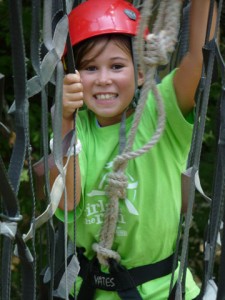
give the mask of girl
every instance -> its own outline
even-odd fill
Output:
[[[103,229],[105,217],[110,214],[107,210],[108,200],[107,181],[112,170],[112,162],[121,150],[121,124],[125,124],[125,136],[129,135],[137,98],[137,88],[142,86],[144,79],[141,69],[135,76],[132,48],[132,37],[136,35],[139,16],[139,12],[129,3],[123,0],[88,0],[73,10],[69,17],[69,28],[77,69],[76,74],[67,74],[64,79],[63,92],[63,137],[73,128],[73,113],[85,104],[86,108],[79,111],[76,127],[78,138],[83,148],[76,157],[77,162],[76,203],[76,242],[81,269],[76,285],[79,299],[115,300],[120,299],[167,299],[169,295],[173,253],[174,253],[181,207],[181,174],[184,170],[191,141],[193,119],[194,97],[201,74],[202,66],[202,48],[204,44],[210,0],[193,0],[191,4],[190,37],[189,50],[179,67],[164,78],[158,87],[163,98],[166,115],[165,130],[160,140],[150,151],[135,159],[129,161],[126,169],[127,187],[125,195],[119,195],[118,216],[111,249],[107,249],[102,242],[102,231],[105,230],[106,240],[111,233],[111,229]],[[134,140],[134,149],[140,149],[154,133],[157,122],[157,113],[152,93],[150,93]],[[73,239],[74,180],[72,156],[68,167],[66,183],[69,215],[69,236]],[[185,299],[194,299],[198,294],[199,290],[188,270],[187,274]],[[56,216],[63,220],[64,199],[62,199]],[[54,170],[50,173],[53,182],[58,171]]]

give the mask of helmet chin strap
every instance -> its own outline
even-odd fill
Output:
[[[121,124],[120,122],[119,138],[119,154],[122,154],[124,149],[125,149],[126,145],[126,115],[128,108],[126,108],[122,115]]]
[[[137,106],[138,101],[140,96],[140,88],[138,87],[136,87],[133,99],[131,103],[131,108],[136,108]]]
[[[138,100],[140,96],[140,91],[138,85],[138,67],[136,51],[134,45],[135,44],[134,41],[135,37],[131,37],[131,46],[132,56],[134,68],[134,72],[135,86],[135,91],[133,99],[131,103],[133,108],[136,108]]]

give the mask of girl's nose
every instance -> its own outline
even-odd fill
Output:
[[[96,82],[97,85],[108,85],[112,83],[112,78],[111,80],[110,72],[107,70],[100,70],[97,75]]]

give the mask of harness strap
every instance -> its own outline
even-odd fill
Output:
[[[11,290],[10,282],[11,274],[10,270],[13,247],[13,243],[17,230],[17,223],[21,220],[21,216],[17,215],[18,209],[17,205],[18,201],[16,196],[11,185],[3,161],[0,155],[0,195],[2,199],[5,210],[11,214],[10,215],[6,214],[0,214],[0,235],[3,235],[2,251],[1,268],[0,275],[1,273],[1,285],[0,283],[1,290],[1,294],[0,299],[10,299],[10,288]],[[3,276],[3,274],[6,275],[8,276]],[[5,206],[7,202],[7,207]]]
[[[224,122],[225,114],[225,65],[217,45],[216,52],[218,65],[220,69],[222,77],[222,90],[220,100],[220,111],[219,118],[220,124],[217,145],[217,153],[216,166],[213,187],[212,199],[210,215],[207,231],[207,238],[205,244],[205,268],[204,285],[202,291],[207,292],[208,287],[210,287],[213,280],[213,265],[215,258],[217,244],[218,234],[220,229],[221,223],[221,218],[223,217],[224,204],[225,178],[225,120]],[[224,279],[225,262],[224,261],[224,239],[222,236],[222,246],[220,264],[220,270],[218,290],[217,299],[224,299],[225,294],[224,281],[221,277],[222,275]],[[223,234],[224,236],[224,229]]]
[[[0,73],[0,120],[1,120],[3,108],[4,94],[4,82],[5,78],[4,80],[4,75]]]
[[[2,217],[9,222],[15,221],[19,221],[19,204],[16,197],[19,189],[20,181],[20,176],[25,159],[26,149],[29,140],[28,135],[28,116],[27,93],[26,85],[27,81],[26,76],[27,78],[25,63],[25,54],[23,34],[22,29],[21,8],[20,1],[9,1],[10,31],[12,41],[12,45],[17,45],[12,47],[12,48],[14,83],[15,99],[15,117],[16,139],[9,165],[8,174],[9,184],[13,190],[10,194],[10,199],[7,197],[3,197],[4,207]],[[15,236],[15,241],[17,245],[18,251],[21,261],[22,285],[22,299],[33,299],[34,291],[35,291],[34,287],[33,258],[28,254],[29,250],[23,241],[18,229]],[[11,267],[12,251],[14,244],[14,239],[8,236],[4,236],[3,239],[2,266],[2,280],[1,293],[2,299],[7,300],[11,298]]]
[[[18,214],[19,209],[18,208],[18,200],[16,195],[14,191],[9,178],[6,170],[1,155],[0,158],[0,180],[1,184],[0,189],[0,195],[2,196],[5,214],[0,214],[0,216],[4,219],[8,219],[8,221],[14,221],[16,222],[21,220],[22,218],[23,217]]]
[[[188,254],[188,244],[189,232],[191,224],[192,218],[192,214],[195,197],[195,176],[198,171],[201,154],[202,144],[205,128],[206,117],[208,105],[209,95],[210,88],[212,80],[213,69],[215,57],[215,38],[208,42],[209,31],[210,32],[211,17],[213,9],[212,5],[210,5],[210,9],[207,32],[206,42],[203,51],[204,64],[203,65],[202,76],[199,88],[197,92],[197,98],[196,115],[193,134],[192,143],[188,160],[187,169],[190,168],[190,181],[188,202],[188,206],[187,211],[185,217],[185,225],[182,243],[182,247],[179,272],[177,286],[176,296],[175,298],[176,300],[181,299],[182,284],[182,280],[185,276],[187,268]],[[199,119],[199,115],[200,117],[200,122]]]
[[[118,295],[119,295],[121,299],[126,300],[142,300],[142,299],[136,287],[133,288],[128,290],[122,291],[118,291]]]
[[[167,258],[156,263],[128,269],[121,265],[114,259],[109,259],[109,273],[105,273],[100,270],[100,264],[95,256],[92,260],[88,260],[83,254],[82,249],[78,249],[78,257],[80,264],[80,270],[79,275],[83,280],[78,296],[78,300],[90,300],[94,297],[95,289],[99,289],[109,291],[116,291],[122,299],[133,299],[137,300],[142,299],[137,289],[137,286],[154,279],[162,277],[171,273],[173,264],[173,259],[174,255],[172,255]]]
[[[221,211],[223,215],[222,217],[223,219],[223,229],[221,239],[223,241],[222,245],[221,254],[220,267],[219,274],[218,293],[217,295],[218,299],[223,299],[225,296],[225,291],[224,280],[223,280],[225,272],[225,218],[225,209],[224,202],[225,180],[225,174],[224,170],[225,166],[225,119],[224,121],[225,115],[225,64],[223,60],[222,59],[221,55],[219,55],[222,74],[223,76],[222,81],[223,79],[223,85],[221,99],[221,112],[220,121],[221,121],[218,147],[220,152],[221,167],[221,171],[220,171],[222,179],[218,184],[222,184],[221,191],[221,200],[223,199],[221,206]],[[223,208],[223,213],[222,211]]]
[[[219,276],[218,290],[217,299],[224,299],[225,295],[224,275],[225,273],[225,231],[223,227],[222,240],[224,240],[223,241],[221,253],[220,265]],[[225,209],[224,207],[223,216],[223,225],[224,227],[225,221]]]

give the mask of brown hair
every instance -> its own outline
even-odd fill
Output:
[[[85,67],[85,65],[89,62],[87,61],[86,60],[84,64],[82,61],[83,57],[91,50],[93,49],[93,48],[96,44],[97,43],[101,41],[106,41],[103,45],[94,56],[89,59],[93,59],[96,57],[103,51],[110,41],[114,41],[118,47],[119,47],[124,51],[128,53],[132,56],[131,45],[131,38],[128,36],[120,34],[105,34],[107,35],[102,35],[94,37],[90,39],[83,41],[74,47],[74,55],[76,67],[79,70]]]

